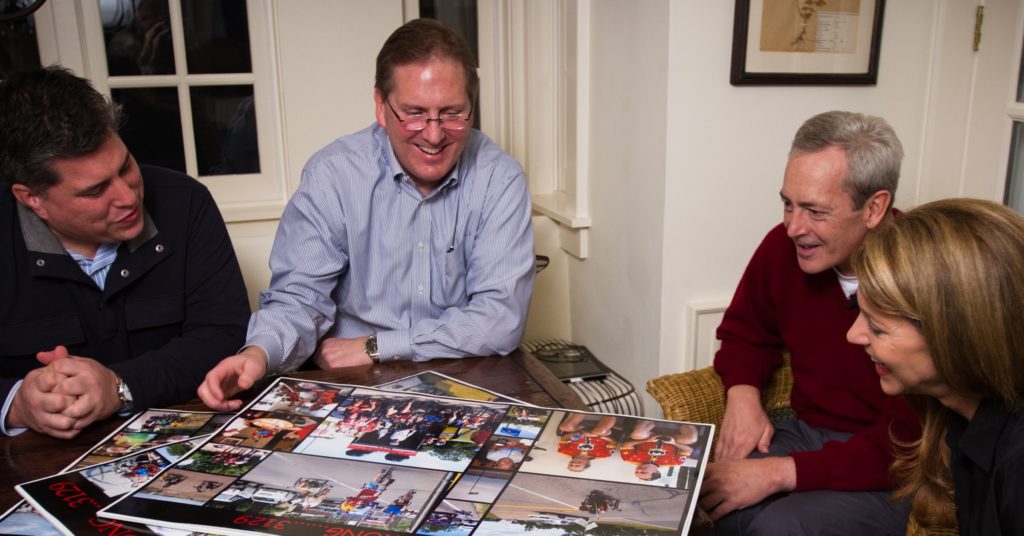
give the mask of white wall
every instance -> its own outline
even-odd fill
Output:
[[[535,238],[535,250],[537,254],[549,257],[551,263],[536,276],[533,298],[529,307],[524,341],[551,339],[560,339],[571,340],[569,285],[568,287],[570,258],[559,246],[558,226],[554,221],[544,216],[533,216],[533,223]]]
[[[590,212],[593,222],[590,232],[590,256],[584,261],[572,260],[569,273],[573,341],[587,345],[597,357],[628,378],[641,390],[644,379],[657,375],[660,344],[664,238],[666,153],[666,114],[670,2],[666,0],[635,2],[600,0],[592,3],[590,101]]]

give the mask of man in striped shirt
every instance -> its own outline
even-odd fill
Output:
[[[520,342],[534,280],[534,252],[526,178],[519,164],[471,125],[479,83],[474,58],[463,37],[449,28],[426,18],[404,24],[389,37],[378,56],[374,97],[376,123],[357,133],[339,138],[313,155],[304,167],[301,184],[284,212],[271,255],[272,280],[251,320],[244,350],[224,360],[208,374],[198,393],[211,408],[236,410],[241,402],[229,398],[269,372],[293,371],[311,357],[319,368],[332,368],[391,361],[501,354],[512,352]]]

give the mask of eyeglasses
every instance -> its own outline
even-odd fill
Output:
[[[421,131],[427,128],[429,122],[437,122],[442,129],[454,131],[461,131],[466,129],[469,123],[473,111],[453,113],[454,112],[441,112],[437,118],[432,118],[421,112],[408,113],[404,119],[402,117],[389,102],[389,98],[384,98],[387,105],[404,128],[410,131]]]

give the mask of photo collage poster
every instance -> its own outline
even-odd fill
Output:
[[[100,515],[121,521],[227,534],[311,534],[333,536],[420,534],[471,535],[535,533],[540,534],[676,534],[688,530],[714,429],[711,425],[547,409],[507,402],[487,402],[280,378],[192,453],[102,511]]]
[[[195,437],[210,433],[221,427],[233,413],[195,412],[154,408],[135,415],[60,472],[67,473],[105,462],[111,463],[132,457],[131,452],[142,452],[162,444],[173,444],[173,452],[180,450],[185,442],[177,444],[172,443],[183,436]],[[525,403],[433,371],[425,371],[378,386],[383,389],[468,398],[477,400]],[[0,515],[0,534],[16,536],[56,536],[62,534],[72,534],[64,523],[51,523],[62,507],[43,516],[30,502],[22,500]],[[156,533],[143,527],[132,526],[136,534]],[[189,535],[198,533],[162,530],[163,534]],[[145,482],[137,478],[134,483],[136,487]],[[126,453],[122,458],[115,457],[120,453]]]

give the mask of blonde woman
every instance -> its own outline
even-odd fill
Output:
[[[894,494],[897,498],[913,497],[913,514],[922,526],[951,526],[958,521],[961,535],[1024,534],[1024,353],[1024,218],[1004,206],[981,200],[953,199],[929,203],[910,211],[868,237],[852,262],[859,282],[860,315],[847,334],[850,342],[864,346],[878,373],[883,391],[891,395],[906,395],[922,418],[923,437],[905,447],[892,466],[900,485]]]

